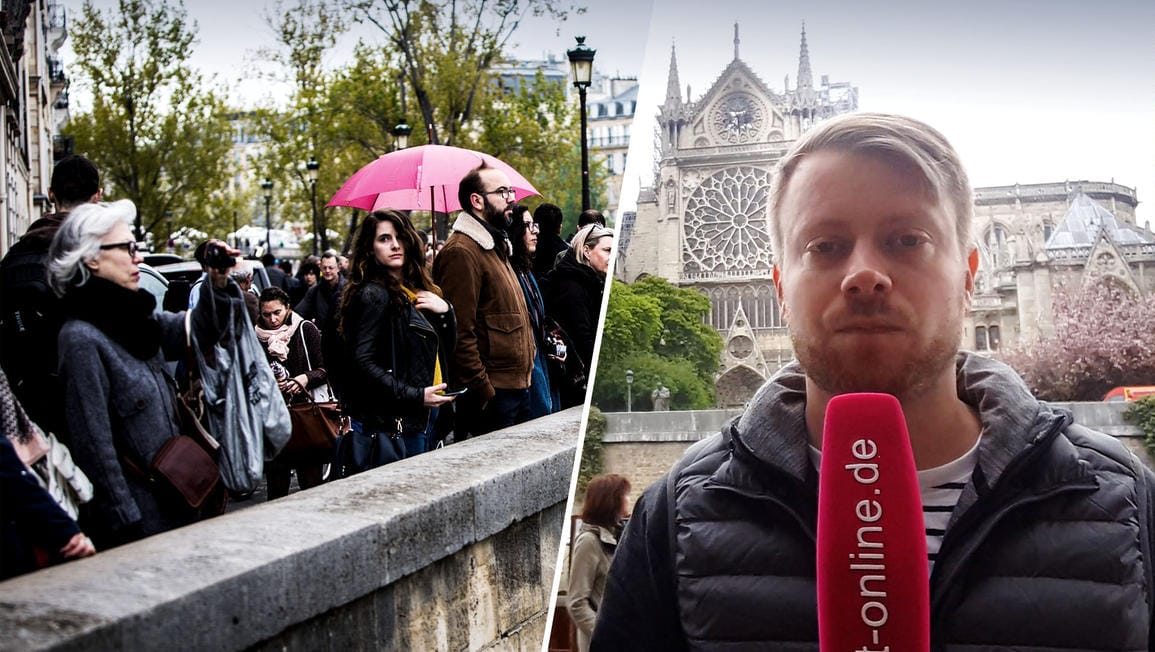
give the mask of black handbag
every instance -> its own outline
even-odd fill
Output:
[[[402,428],[402,419],[396,418],[396,430],[392,432],[385,429],[365,429],[360,421],[351,421],[351,429],[338,438],[335,451],[332,471],[337,478],[343,478],[405,458],[406,454],[405,444],[401,436]]]

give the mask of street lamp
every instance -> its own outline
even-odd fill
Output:
[[[273,189],[273,182],[267,177],[261,184],[261,190],[265,200],[266,226],[266,253],[271,253],[272,248],[271,243],[271,219],[270,206]]]
[[[409,137],[413,129],[403,120],[392,128],[392,134],[394,137],[395,150],[402,150],[407,148],[409,143]]]
[[[634,373],[632,369],[627,369],[626,372],[627,394],[627,413],[632,412],[632,385],[634,381]]]
[[[586,92],[591,84],[593,62],[596,51],[587,47],[584,43],[585,36],[576,36],[577,46],[573,49],[567,51],[567,56],[571,64],[573,84],[579,90],[581,142],[582,198],[582,210],[590,210],[589,173],[587,135]]]
[[[322,229],[319,228],[319,224],[316,197],[316,185],[319,174],[319,164],[317,160],[312,155],[306,165],[306,169],[310,181],[311,189],[312,218],[313,230],[313,254],[318,255],[318,239],[322,237]]]

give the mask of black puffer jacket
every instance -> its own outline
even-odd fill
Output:
[[[1152,475],[1117,439],[1071,424],[1070,414],[1037,402],[1009,367],[965,353],[959,357],[959,397],[979,410],[984,430],[976,470],[954,511],[930,580],[932,647],[937,650],[1148,650],[1152,618]],[[635,509],[614,559],[593,642],[593,650],[817,650],[815,563],[817,477],[806,450],[804,377],[793,364],[763,386],[744,415],[725,432],[693,446],[668,478],[649,488]],[[668,500],[671,486],[676,496],[673,511]]]
[[[347,307],[343,325],[349,380],[343,398],[347,413],[370,428],[392,427],[393,419],[402,417],[404,432],[409,433],[425,430],[430,410],[424,406],[424,388],[433,385],[435,357],[440,357],[443,378],[449,378],[447,360],[451,359],[456,338],[456,326],[453,309],[441,314],[417,310],[410,302],[398,303],[392,300],[389,290],[382,284],[366,283],[359,288]]]

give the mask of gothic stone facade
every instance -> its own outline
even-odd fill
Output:
[[[803,31],[796,88],[778,93],[767,87],[739,56],[736,32],[734,59],[699,100],[682,99],[675,57],[672,53],[666,101],[659,109],[660,167],[654,186],[640,192],[637,215],[627,227],[616,269],[618,278],[629,283],[645,275],[657,275],[683,287],[694,287],[712,299],[709,321],[725,340],[716,388],[719,406],[741,406],[772,373],[793,357],[772,284],[771,247],[767,224],[769,184],[773,167],[796,138],[815,122],[857,108],[857,89],[846,83],[812,82],[807,45]],[[1062,183],[976,189],[976,226],[983,258],[973,312],[965,323],[964,344],[980,350],[992,350],[1051,328],[1051,297],[1055,286],[1083,281],[1086,274],[1107,274],[1139,293],[1155,291],[1155,235],[1134,225],[1135,191],[1113,183],[1066,182]]]

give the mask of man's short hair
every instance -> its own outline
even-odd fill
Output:
[[[777,165],[770,189],[770,232],[775,259],[781,264],[784,242],[782,226],[781,204],[792,176],[801,161],[810,154],[820,151],[829,150],[864,154],[877,157],[889,163],[900,163],[920,172],[927,190],[940,202],[951,207],[956,223],[956,233],[963,256],[973,245],[972,227],[973,219],[972,188],[957,153],[941,133],[923,122],[905,116],[877,113],[855,113],[833,118],[817,125],[798,139]]]
[[[594,209],[587,209],[580,214],[578,220],[578,228],[595,223],[605,227],[607,221],[601,211]]]
[[[550,203],[541,203],[534,211],[533,216],[542,232],[551,233],[559,233],[564,219],[563,213],[559,207]]]
[[[462,209],[463,210],[472,214],[472,206],[470,200],[471,194],[483,194],[485,190],[480,174],[483,170],[494,169],[483,161],[480,165],[469,172],[464,176],[459,184],[458,199]]]
[[[58,210],[62,210],[90,200],[100,189],[99,173],[95,166],[85,157],[78,155],[71,155],[63,158],[54,166],[50,182],[50,189],[55,197]]]
[[[339,265],[339,258],[340,254],[336,250],[332,249],[327,249],[321,253],[320,258],[323,262],[324,259],[331,259],[335,261]]]
[[[275,256],[270,253],[266,253],[261,256],[261,260],[262,266],[266,267],[270,267],[276,265],[276,260]]]

